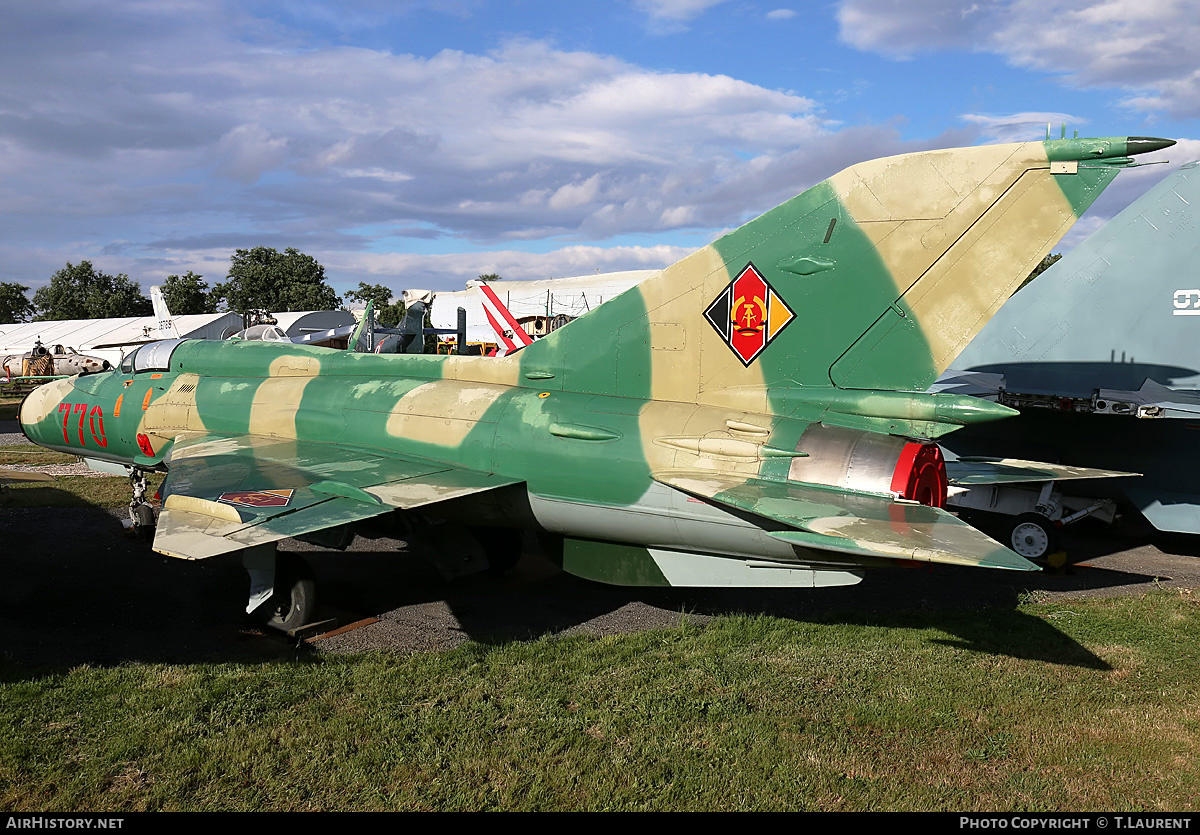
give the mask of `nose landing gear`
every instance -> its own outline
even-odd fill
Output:
[[[128,506],[130,519],[128,525],[140,539],[147,541],[153,540],[155,532],[156,520],[155,512],[146,495],[149,486],[146,471],[132,466],[129,470],[129,475],[132,491],[132,497]]]

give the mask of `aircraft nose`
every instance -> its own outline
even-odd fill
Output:
[[[1176,145],[1176,141],[1162,138],[1148,137],[1128,137],[1126,140],[1126,153],[1129,155],[1135,155],[1154,151]]]
[[[47,383],[37,387],[23,401],[19,410],[18,419],[23,433],[34,443],[45,443],[44,437],[53,438],[53,435],[44,436],[47,419],[58,412],[59,406],[74,389],[70,378]]]

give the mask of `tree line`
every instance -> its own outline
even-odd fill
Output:
[[[183,275],[170,275],[159,287],[172,314],[214,313],[220,310],[245,313],[251,310],[288,311],[338,309],[343,301],[327,283],[323,266],[313,258],[291,247],[282,252],[266,247],[236,250],[226,280],[210,288],[201,276],[190,270]],[[28,286],[0,281],[0,322],[14,322],[124,317],[152,315],[152,304],[137,283],[124,274],[110,275],[99,270],[87,259],[75,265],[69,262],[52,276],[50,282],[28,297]]]
[[[226,280],[210,288],[204,277],[189,270],[183,275],[169,275],[160,287],[167,306],[173,315],[216,313],[222,310],[245,314],[255,309],[276,312],[338,309],[344,302],[326,282],[324,267],[313,258],[291,247],[279,252],[272,248],[236,249]],[[78,264],[69,263],[53,275],[48,285],[39,288],[30,299],[29,288],[16,283],[0,282],[0,323],[144,316],[152,315],[152,303],[126,274],[109,275],[98,270],[87,259]],[[392,291],[384,285],[361,282],[356,290],[346,292],[346,300],[362,303],[374,301],[377,318],[384,327],[396,327],[404,316],[404,302],[391,303]],[[498,274],[479,275],[485,281],[501,280]]]

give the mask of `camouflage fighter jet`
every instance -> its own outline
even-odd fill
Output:
[[[169,340],[138,348],[119,369],[44,385],[23,402],[19,420],[30,439],[54,449],[167,473],[153,549],[193,560],[241,550],[252,581],[251,604],[285,630],[312,617],[312,580],[298,563],[275,559],[274,544],[287,536],[343,546],[362,525],[395,520],[451,553],[465,547],[467,526],[488,526],[477,544],[493,562],[511,559],[521,540],[495,531],[531,529],[546,535],[566,571],[594,580],[627,585],[810,587],[857,583],[864,569],[910,560],[1026,570],[1036,567],[941,509],[948,486],[937,437],[966,424],[1009,416],[1014,410],[976,398],[924,392],[1133,155],[1174,143],[1136,137],[1047,141],[916,153],[856,164],[761,216],[509,358],[364,354],[269,342]],[[429,516],[455,523],[426,525]]]

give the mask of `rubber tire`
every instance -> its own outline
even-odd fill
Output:
[[[138,520],[135,530],[138,538],[143,541],[150,542],[154,540],[156,529],[156,517],[153,508],[147,504],[143,504],[136,509],[136,513]]]
[[[316,582],[311,568],[304,559],[279,553],[277,560],[273,595],[253,612],[255,618],[265,627],[286,633],[315,621],[317,612]]]
[[[1044,559],[1059,549],[1060,529],[1047,517],[1037,512],[1029,512],[1018,515],[1009,528],[1007,540],[1007,546],[1024,558],[1032,561]]]

